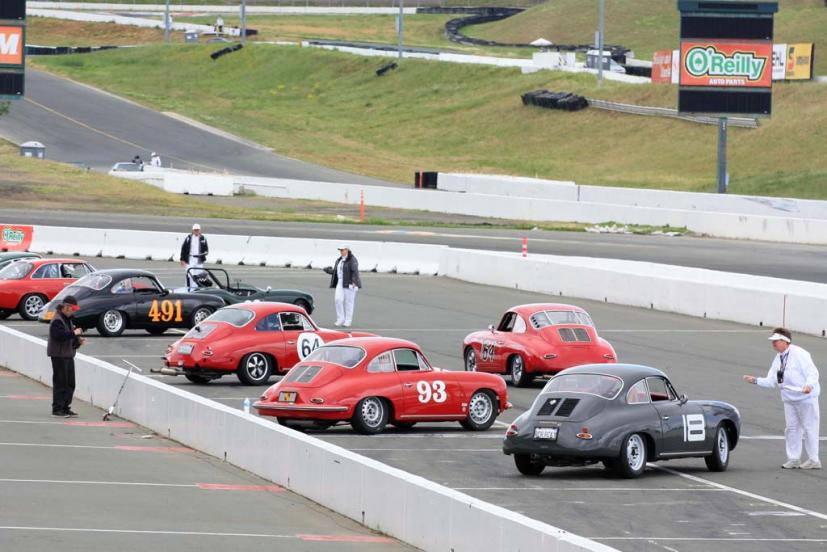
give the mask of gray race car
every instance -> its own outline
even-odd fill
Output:
[[[503,453],[514,456],[517,469],[525,475],[539,475],[546,466],[582,466],[602,461],[605,466],[623,477],[634,478],[641,475],[649,461],[689,457],[703,457],[710,471],[723,471],[727,469],[730,453],[737,446],[740,430],[740,414],[733,405],[719,401],[701,400],[689,401],[685,395],[679,395],[663,372],[651,367],[623,364],[593,364],[567,369],[549,381],[535,400],[531,408],[516,419],[507,431],[503,446]]]

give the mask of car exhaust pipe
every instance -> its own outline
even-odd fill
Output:
[[[151,373],[159,373],[163,375],[171,376],[175,376],[182,375],[184,372],[173,368],[165,367],[161,367],[159,368],[151,368]]]

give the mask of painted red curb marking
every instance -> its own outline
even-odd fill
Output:
[[[166,453],[175,452],[192,452],[192,450],[185,447],[163,447],[141,446],[128,446],[121,445],[113,448],[124,451],[145,452],[162,452]]]
[[[19,377],[19,374],[18,374],[14,372],[10,372],[0,371],[0,377]]]
[[[196,487],[206,490],[222,490],[245,491],[257,491],[278,492],[282,492],[286,489],[276,485],[241,485],[227,484],[205,483],[198,483]]]
[[[72,426],[85,427],[105,427],[128,428],[132,428],[136,425],[129,422],[102,422],[74,421],[65,421],[64,425]]]
[[[321,535],[299,534],[295,536],[304,541],[327,542],[343,542],[366,543],[391,543],[396,542],[392,539],[387,537],[375,536],[349,535]]]
[[[13,400],[49,400],[53,397],[46,395],[6,395],[4,396],[0,396],[2,398]]]

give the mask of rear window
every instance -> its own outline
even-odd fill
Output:
[[[189,330],[182,339],[204,339],[217,328],[215,324],[207,324],[206,322],[202,322],[202,323]]]
[[[1,270],[0,271],[0,279],[7,280],[14,280],[21,279],[27,275],[33,266],[31,263],[17,261],[19,262],[13,262]]]
[[[366,353],[362,348],[349,346],[340,346],[332,345],[330,346],[323,346],[317,349],[305,358],[305,362],[328,362],[340,365],[347,368],[353,368],[361,362],[365,357]]]
[[[110,275],[92,273],[78,280],[73,286],[78,286],[88,288],[96,291],[100,291],[109,285],[113,281]]]
[[[582,393],[594,395],[610,400],[615,398],[619,393],[624,385],[620,378],[613,376],[598,374],[563,374],[555,377],[547,383],[543,391],[545,393]]]
[[[572,324],[594,326],[593,322],[589,315],[583,311],[540,311],[533,314],[530,318],[532,326],[536,329],[540,329],[546,327],[554,325]]]
[[[251,321],[254,317],[254,313],[248,309],[234,308],[230,308],[226,309],[219,309],[204,321],[215,322],[224,322],[232,325],[236,327],[242,327]]]

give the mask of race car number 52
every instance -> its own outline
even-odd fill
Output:
[[[446,387],[444,381],[437,380],[430,383],[426,381],[418,381],[416,385],[417,389],[419,402],[426,403],[432,401],[436,403],[441,403],[445,402],[447,398]]]
[[[148,315],[151,321],[155,323],[162,322],[170,322],[174,320],[176,322],[183,322],[182,309],[182,301],[180,300],[173,301],[169,300],[158,301],[157,299],[153,301]]]

